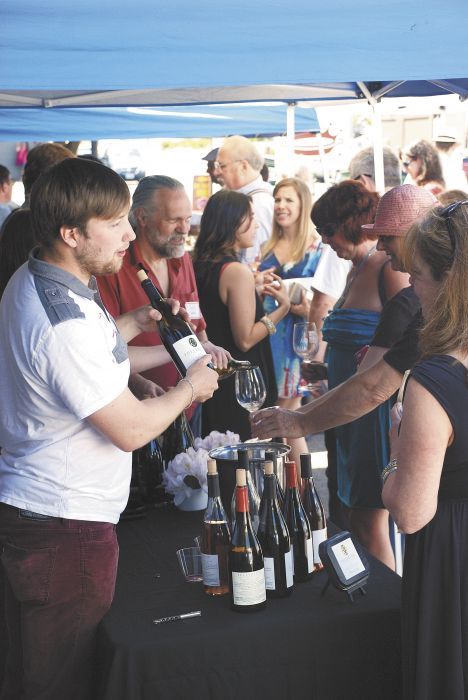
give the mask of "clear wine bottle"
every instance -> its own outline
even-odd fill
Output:
[[[265,461],[264,488],[261,500],[259,524],[257,535],[263,551],[267,597],[285,597],[291,594],[293,583],[293,570],[290,538],[286,523],[278,502],[276,481],[272,461]]]
[[[219,477],[217,471],[216,461],[209,459],[207,466],[208,472],[207,476],[208,484],[208,505],[204,514],[203,527],[200,546],[202,558],[203,579],[205,591],[209,595],[215,596],[229,593],[229,561],[230,535],[227,517],[220,498]]]
[[[252,612],[266,607],[266,594],[264,565],[261,547],[252,525],[249,513],[249,503],[247,487],[246,473],[244,469],[236,469],[236,519],[231,541],[229,560],[231,604],[232,609],[242,612]]]
[[[313,549],[314,569],[319,570],[324,569],[319,554],[319,544],[323,541],[327,539],[327,529],[326,518],[322,504],[314,483],[312,468],[312,459],[310,453],[304,453],[300,455],[301,467],[301,498],[311,529]]]

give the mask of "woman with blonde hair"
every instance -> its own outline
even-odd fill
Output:
[[[283,279],[308,278],[314,276],[322,251],[322,243],[312,224],[310,217],[312,199],[309,188],[303,181],[297,178],[286,178],[277,183],[273,191],[274,203],[274,212],[272,236],[262,247],[262,260],[258,271],[265,271],[265,277],[268,281],[268,272],[273,271]],[[301,375],[300,371],[301,359],[293,350],[293,332],[294,324],[308,319],[310,302],[308,301],[305,286],[286,317],[278,324],[276,334],[271,336],[270,340],[272,348],[278,392],[278,405],[293,410],[299,408],[301,401]],[[291,458],[299,465],[299,454],[308,450],[305,438],[290,439],[283,435],[292,448]],[[274,307],[273,299],[266,297],[264,303],[266,311],[270,312]]]
[[[406,538],[402,596],[403,669],[405,700],[438,700],[443,697],[458,700],[467,698],[468,658],[468,607],[467,603],[468,579],[468,291],[468,201],[433,210],[408,233],[405,246],[405,264],[411,272],[411,281],[420,300],[424,319],[419,345],[422,358],[410,374],[404,398],[401,422],[398,427],[401,410],[394,410],[391,437],[391,460],[383,473],[383,501]]]

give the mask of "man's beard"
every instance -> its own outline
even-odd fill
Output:
[[[171,238],[162,241],[158,234],[147,238],[151,246],[158,256],[168,259],[173,258],[178,258],[183,256],[185,251],[185,236],[184,238],[184,242],[177,244],[171,241]]]

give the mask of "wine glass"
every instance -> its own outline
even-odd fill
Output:
[[[250,413],[259,409],[263,404],[266,398],[266,388],[260,368],[255,366],[248,369],[243,369],[236,372],[235,379],[235,390],[237,402]]]
[[[315,323],[309,322],[300,322],[294,324],[293,335],[293,348],[296,353],[304,362],[311,363],[318,351],[319,347],[319,338]],[[313,384],[308,384],[302,388],[301,386],[302,391],[313,391]]]

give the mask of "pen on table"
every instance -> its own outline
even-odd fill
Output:
[[[181,620],[194,617],[201,616],[201,610],[196,611],[165,617],[153,620],[153,624],[159,624],[164,623]]]

